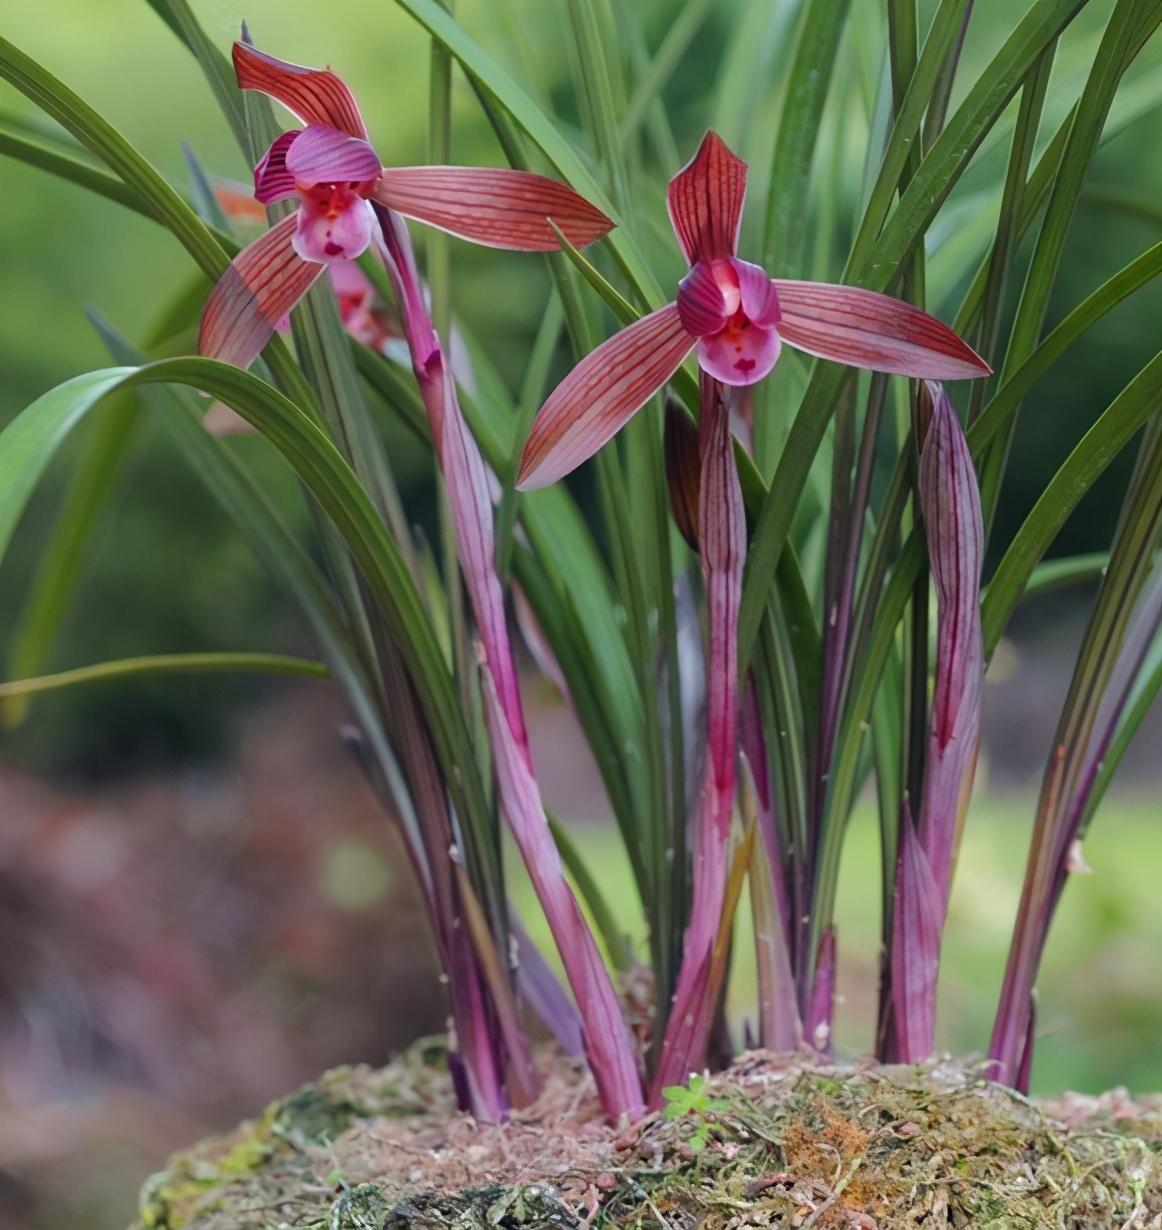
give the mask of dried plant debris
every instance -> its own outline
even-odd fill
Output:
[[[1071,1094],[1040,1105],[983,1079],[980,1069],[966,1064],[822,1067],[799,1058],[752,1052],[669,1109],[627,1129],[604,1124],[595,1093],[573,1061],[542,1055],[543,1092],[533,1105],[515,1110],[505,1127],[484,1126],[455,1111],[438,1044],[423,1044],[383,1070],[340,1069],[269,1108],[259,1120],[179,1156],[144,1188],[138,1230],[597,1230],[616,1227],[671,1230],[783,1227],[805,1230],[882,1230],[889,1227],[949,1227],[1162,1230],[1162,1099],[1135,1101],[1119,1091],[1096,1099]]]

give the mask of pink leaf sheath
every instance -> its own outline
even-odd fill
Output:
[[[368,141],[325,124],[310,124],[296,136],[286,149],[284,159],[286,168],[298,185],[308,187],[323,183],[361,183],[378,178],[381,168],[380,159]]]
[[[857,367],[934,380],[978,378],[991,372],[987,364],[951,329],[915,307],[885,295],[858,288],[830,284],[775,279],[774,283],[782,315],[777,329],[786,343],[816,356]]]
[[[702,1068],[715,1006],[706,993],[713,953],[724,907],[735,781],[738,711],[737,623],[746,551],[745,514],[722,386],[704,374],[701,381],[702,463],[699,498],[699,545],[708,609],[708,646],[706,658],[707,723],[707,756],[694,836],[693,895],[676,989],[653,1088],[655,1105],[664,1086],[685,1082],[691,1071]]]
[[[752,865],[751,895],[759,992],[759,1024],[761,1045],[773,1051],[782,1052],[797,1050],[802,1044],[802,1024],[797,1000],[791,957],[791,909],[776,820],[773,793],[757,691],[752,674],[745,691],[740,714],[740,744],[755,797],[758,843]]]
[[[828,925],[823,931],[815,958],[815,966],[804,1024],[806,1038],[810,1046],[821,1056],[830,1055],[832,1048],[832,1023],[834,1014],[837,973],[837,937],[834,925]]]
[[[732,152],[716,133],[708,132],[693,159],[670,181],[667,194],[668,211],[675,234],[690,266],[701,260],[727,259],[735,254],[746,189],[747,165]]]
[[[919,1062],[933,1053],[938,967],[956,850],[973,775],[979,741],[984,662],[979,599],[983,546],[983,528],[977,479],[963,430],[945,390],[938,384],[927,385],[933,409],[922,446],[917,481],[930,569],[937,595],[937,638],[935,677],[918,824],[905,808],[898,865],[891,960],[891,1055],[898,1062]]]
[[[367,131],[353,94],[342,79],[328,69],[313,69],[284,61],[260,51],[246,42],[236,40],[231,51],[239,88],[262,92],[280,102],[306,124],[328,125],[357,138],[367,138]]]
[[[609,976],[592,935],[564,875],[526,755],[513,738],[487,665],[482,666],[483,692],[501,804],[557,946],[582,1019],[584,1048],[606,1113],[615,1121],[627,1113],[631,1119],[639,1118],[644,1108],[633,1043]]]
[[[203,312],[199,337],[199,353],[244,368],[253,363],[272,336],[279,322],[302,297],[323,271],[324,265],[304,262],[294,250],[293,239],[298,217],[292,214],[238,253],[209,296]]]
[[[984,654],[980,615],[980,587],[984,537],[978,482],[965,436],[950,400],[940,385],[929,385],[934,410],[923,446],[917,475],[930,569],[936,590],[938,627],[934,686],[918,833],[937,887],[946,912],[959,829],[972,780],[979,741],[984,670]]]
[[[895,1061],[905,1063],[919,1062],[933,1055],[935,1047],[935,1000],[945,906],[906,804],[901,825],[901,840],[896,879],[896,893],[892,919],[892,1020],[895,1031]]]
[[[475,243],[501,249],[533,251],[558,251],[559,242],[548,222],[549,217],[575,247],[585,246],[611,230],[614,222],[567,185],[533,173],[508,169],[450,166],[386,167],[373,193],[379,203],[406,216]]]
[[[595,454],[671,377],[695,345],[695,339],[683,328],[676,305],[671,304],[629,325],[586,356],[555,389],[537,415],[524,450],[517,488],[527,490],[552,484]]]

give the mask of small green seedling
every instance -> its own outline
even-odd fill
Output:
[[[695,1130],[685,1143],[696,1153],[701,1153],[708,1141],[714,1113],[728,1110],[730,1106],[729,1100],[710,1098],[705,1091],[706,1075],[694,1074],[687,1085],[674,1085],[665,1087],[662,1092],[665,1102],[663,1118],[673,1120],[691,1116],[697,1120]]]

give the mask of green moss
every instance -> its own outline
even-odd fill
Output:
[[[410,1163],[381,1174],[393,1161],[381,1137],[360,1138],[363,1121],[421,1112],[436,1077],[419,1051],[382,1073],[343,1068],[276,1104],[258,1121],[179,1157],[143,1191],[139,1230],[359,1230],[610,1230],[627,1227],[697,1230],[811,1225],[820,1230],[885,1230],[897,1226],[968,1226],[994,1230],[1088,1230],[1144,1224],[1162,1211],[1162,1114],[1120,1119],[1095,1115],[1069,1130],[1047,1118],[1036,1105],[958,1068],[795,1069],[762,1062],[709,1081],[704,1106],[697,1114],[647,1120],[628,1144],[609,1132],[607,1165],[569,1171],[570,1128],[552,1140],[551,1120],[539,1128],[556,1163],[543,1182],[491,1182],[488,1165],[472,1159],[479,1184],[458,1191],[418,1189],[407,1179]],[[346,1182],[335,1157],[351,1159],[363,1182]]]

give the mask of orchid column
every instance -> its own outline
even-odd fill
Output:
[[[233,48],[239,86],[268,94],[292,110],[307,126],[278,137],[255,169],[255,196],[264,203],[297,197],[300,208],[241,252],[212,294],[202,315],[201,352],[245,367],[256,358],[278,324],[330,262],[354,260],[373,244],[383,259],[395,291],[436,454],[449,494],[458,553],[481,641],[481,662],[490,736],[502,808],[532,880],[567,973],[583,1025],[583,1041],[605,1110],[612,1117],[640,1115],[644,1103],[634,1047],[598,948],[563,873],[534,778],[516,671],[508,638],[503,596],[494,562],[492,509],[485,465],[459,407],[453,374],[428,313],[403,214],[488,247],[547,252],[559,247],[549,217],[571,243],[581,247],[610,230],[611,220],[565,185],[528,172],[450,167],[383,168],[352,94],[335,73],[288,64],[239,41]]]

